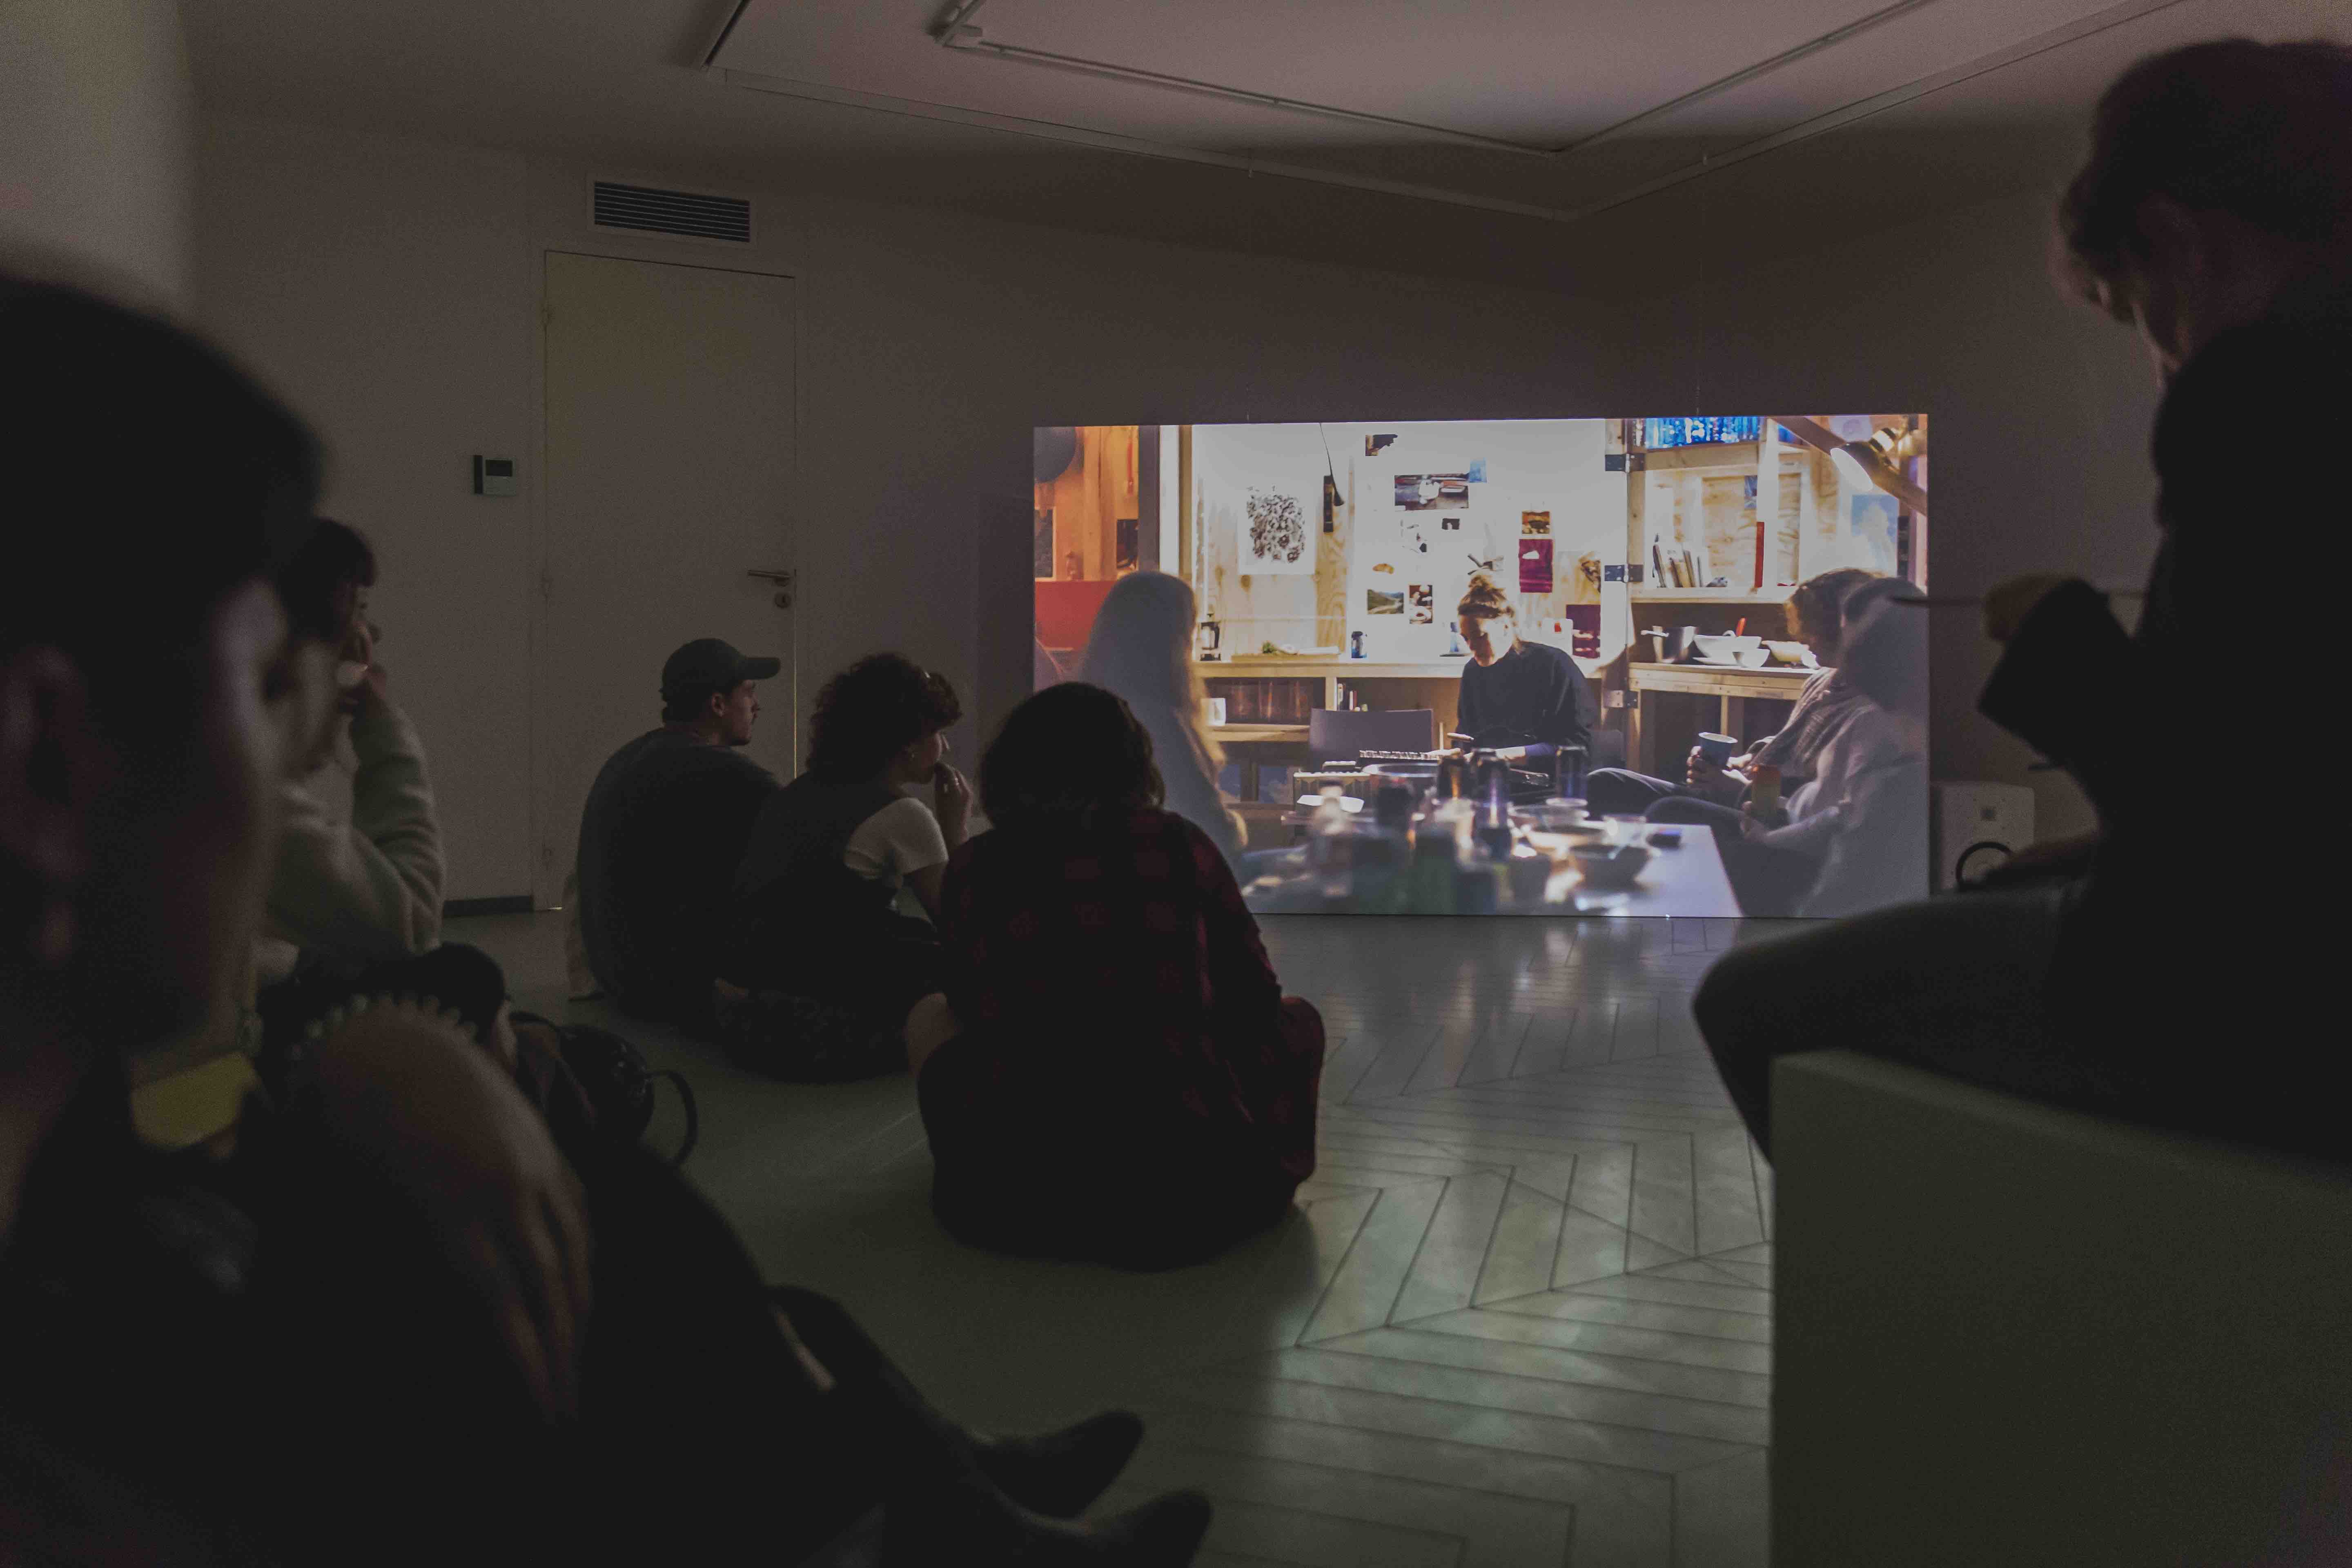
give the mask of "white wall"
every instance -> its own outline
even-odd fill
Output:
[[[2133,332],[2061,296],[2048,271],[2049,197],[2036,193],[2001,200],[1878,235],[1842,241],[1821,254],[1721,279],[1705,289],[1647,301],[1626,319],[1639,340],[1679,352],[1629,356],[1615,402],[1674,411],[1690,405],[1696,362],[1704,412],[1747,413],[1776,408],[1927,410],[1931,417],[1929,572],[1937,595],[1972,596],[2005,576],[2035,570],[2076,573],[2103,586],[2137,586],[2156,550],[2147,437],[2158,389]],[[1976,700],[1995,657],[1971,609],[1934,611],[1932,776],[2030,783],[2038,794],[2037,830],[2048,837],[2089,827],[2089,809],[2066,774],[2027,771],[2033,754],[1975,712]],[[2117,603],[2128,624],[2137,602]]]
[[[527,663],[532,592],[539,271],[547,247],[790,273],[801,280],[797,655],[802,673],[796,726],[824,676],[866,651],[893,647],[944,671],[966,692],[971,717],[954,738],[962,755],[1028,686],[1030,429],[1033,424],[1331,416],[1333,397],[1398,416],[1523,413],[1557,406],[1596,381],[1593,313],[1556,299],[866,205],[759,194],[761,242],[745,252],[596,232],[583,223],[585,168],[446,146],[222,116],[207,120],[201,148],[195,273],[198,318],[317,422],[332,449],[330,508],[378,540],[386,569],[376,600],[395,692],[422,727],[447,827],[452,898],[509,895],[530,888]],[[505,449],[525,457],[522,500],[486,502],[467,493],[467,455]],[[599,167],[622,178],[662,179],[660,171]]]
[[[1685,411],[1696,394],[1707,412],[1915,407],[1934,415],[1932,573],[1937,593],[1972,594],[2011,572],[2053,566],[2130,584],[2153,552],[2144,438],[2155,391],[2128,333],[2060,299],[2046,279],[2042,199],[2008,199],[1709,284],[1700,310],[1692,296],[1586,301],[759,191],[761,241],[746,254],[591,230],[583,217],[590,173],[659,181],[660,170],[574,165],[221,116],[203,136],[194,270],[200,319],[276,381],[328,434],[337,462],[330,503],[383,543],[387,578],[378,598],[396,689],[424,726],[449,825],[453,897],[511,894],[528,888],[528,668],[533,500],[481,501],[466,493],[468,454],[511,449],[536,487],[538,277],[548,247],[784,272],[800,279],[799,727],[823,676],[863,652],[893,646],[950,674],[971,700],[961,754],[1028,686],[1029,429],[1034,424],[1469,418]],[[1937,775],[2027,780],[2041,793],[2045,831],[2086,821],[2078,795],[1972,710],[1990,657],[1966,612],[1937,623]]]
[[[529,242],[527,169],[520,156],[254,121],[213,120],[201,138],[195,234],[196,318],[314,423],[330,449],[325,511],[364,531],[377,545],[382,574],[373,602],[392,695],[419,723],[444,819],[450,898],[511,895],[528,889],[530,502],[471,495],[471,455],[527,456],[531,448],[539,267]]]
[[[189,181],[193,101],[177,0],[6,0],[0,4],[0,268],[87,284],[150,306],[169,308],[183,301],[187,282]]]

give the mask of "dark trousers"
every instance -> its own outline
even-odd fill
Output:
[[[1759,917],[1792,916],[1819,872],[1821,862],[1811,856],[1750,840],[1745,835],[1743,815],[1738,809],[1683,793],[1656,800],[1643,814],[1650,823],[1702,826],[1712,829],[1726,872],[1745,914]]]
[[[2059,1024],[2049,1003],[2048,987],[2064,890],[2046,888],[1936,898],[1832,922],[1792,934],[1741,943],[1712,966],[1693,1002],[1694,1015],[1751,1136],[1771,1154],[1769,1086],[1772,1063],[1780,1056],[1823,1049],[1853,1050],[1937,1070],[1983,1085],[2077,1109],[2112,1111],[2134,1102],[2134,1086],[2116,1058],[2084,1048]]]
[[[2182,927],[2174,910],[2103,906],[2094,919],[2082,882],[1942,895],[1735,947],[1710,970],[1693,1003],[1697,1024],[1753,1138],[1771,1154],[1770,1072],[1780,1056],[1838,1048],[1905,1063],[2067,1110],[2344,1163],[2352,1158],[2342,1107],[2352,1095],[2352,1064],[2332,1037],[2310,1029],[2292,983],[2321,962],[2315,939],[2273,984],[2261,962],[2276,959],[2280,940],[2265,926],[2242,938],[2202,924]]]
[[[1666,799],[1691,795],[1686,787],[1671,781],[1622,768],[1600,768],[1589,772],[1584,785],[1584,795],[1589,812],[1594,815],[1625,815],[1644,813],[1653,805]]]
[[[457,1286],[387,1194],[319,1184],[264,1217],[277,1265],[257,1269],[249,1306],[259,1316],[232,1377],[246,1426],[238,1487],[272,1516],[268,1529],[286,1561],[740,1561],[753,1542],[766,1561],[794,1563],[877,1505],[893,1468],[862,1396],[819,1390],[782,1334],[769,1289],[728,1225],[682,1177],[646,1152],[628,1148],[581,1163],[595,1244],[577,1418],[551,1426],[536,1419],[475,1295]],[[870,1363],[836,1327],[843,1315],[797,1299],[788,1310],[820,1362]],[[266,1178],[277,1186],[310,1165],[298,1152]]]
[[[1641,814],[1651,823],[1706,826],[1714,830],[1718,850],[1744,914],[1760,917],[1791,916],[1819,870],[1819,862],[1813,858],[1748,840],[1743,833],[1741,814],[1735,808],[1699,796],[1682,784],[1627,769],[1598,769],[1588,776],[1585,797],[1589,812],[1602,815]]]
[[[1020,1255],[1057,1257],[1153,1271],[1202,1262],[1288,1214],[1297,1184],[1313,1172],[1319,1085],[1328,1040],[1320,1014],[1305,998],[1285,997],[1274,1026],[1269,1067],[1248,1137],[1227,1142],[1171,1105],[1146,1103],[1112,1106],[1070,1100],[1045,1105],[994,1090],[991,1058],[1010,1047],[970,1032],[939,1047],[918,1075],[918,1101],[934,1156],[933,1207],[945,1230],[968,1245]],[[1235,1041],[1236,1050],[1255,1049],[1255,1042]]]

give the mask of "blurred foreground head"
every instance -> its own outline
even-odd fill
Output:
[[[2057,216],[2066,269],[2078,290],[2119,321],[2137,325],[2166,376],[2221,331],[2253,321],[2299,292],[2344,289],[2352,263],[2352,47],[2324,40],[2266,44],[2241,38],[2210,41],[2149,57],[2128,70],[2105,92],[2095,113],[2088,158],[2062,197]]]
[[[70,289],[0,279],[0,1011],[28,1014],[80,1035],[151,1036],[199,1022],[257,921],[272,846],[268,814],[282,763],[286,626],[268,577],[308,536],[320,474],[317,445],[303,426],[209,347],[176,329]]]

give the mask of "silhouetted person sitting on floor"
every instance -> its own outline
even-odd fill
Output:
[[[1191,1560],[1209,1510],[1186,1493],[1091,1527],[1063,1524],[1110,1481],[1139,1436],[1135,1418],[1112,1415],[1042,1440],[982,1440],[932,1410],[835,1306],[801,1291],[769,1291],[714,1211],[643,1151],[616,1149],[573,1170],[460,1022],[401,997],[356,997],[272,1071],[222,1058],[237,1120],[207,1143],[170,1153],[142,1145],[130,1121],[124,1056],[203,1025],[234,986],[261,919],[282,779],[303,770],[290,736],[299,679],[268,574],[307,531],[318,461],[302,428],[192,339],[76,293],[0,284],[0,470],[10,475],[5,542],[18,571],[0,576],[0,1560],[200,1563],[801,1559],[849,1531],[866,1563],[1181,1563]]]
[[[357,530],[323,519],[301,551],[279,574],[278,588],[299,650],[336,667],[330,685],[337,702],[316,768],[286,789],[280,847],[266,907],[263,983],[285,977],[296,952],[357,965],[421,956],[440,939],[444,868],[442,837],[422,745],[414,724],[391,699],[368,599],[378,575],[374,552]]]
[[[2307,691],[2294,682],[2252,679],[2219,629],[2243,623],[2249,558],[2302,561],[2330,549],[2352,517],[2326,468],[2298,461],[2249,461],[2218,435],[2252,409],[2290,410],[2300,432],[2352,428],[2352,47],[2330,43],[2264,44],[2238,39],[2192,47],[2141,61],[2102,97],[2089,161],[2063,198],[2059,220],[2081,287],[2113,316],[2137,323],[2167,384],[2151,446],[2159,485],[2158,546],[2140,622],[2126,635],[2098,593],[2082,581],[2034,575],[1997,585],[1984,600],[1985,630],[2006,647],[1979,706],[2074,773],[2099,812],[2099,837],[2020,858],[2046,880],[1907,904],[1802,934],[1744,945],[1716,964],[1695,1002],[1699,1024],[1754,1136],[1769,1150],[1769,1072],[1778,1055],[1824,1047],[1872,1051],[2055,1103],[2268,1146],[2347,1157],[2340,1054],[2289,1002],[2335,955],[2302,907],[2347,885],[2343,834],[2324,819],[2210,820],[2216,804],[2176,744],[2182,720],[2228,713],[2235,731],[2282,745],[2308,731]],[[2263,650],[2279,669],[2325,668],[2336,651],[2326,616],[2276,616]]]
[[[913,1004],[942,984],[937,919],[946,863],[965,838],[971,795],[962,774],[946,763],[946,729],[961,715],[956,694],[945,679],[894,653],[863,658],[827,682],[815,699],[807,770],[762,806],[737,878],[737,904],[722,962],[717,1010],[720,1032],[740,1061],[783,1077],[816,1081],[900,1071],[908,1060],[903,1027]]]
[[[414,723],[391,700],[368,598],[379,576],[375,552],[356,529],[319,519],[307,541],[277,572],[275,585],[289,623],[289,656],[302,673],[296,690],[333,705],[299,714],[289,742],[311,763],[280,790],[279,837],[255,962],[259,1009],[278,1031],[297,1028],[356,989],[426,995],[458,1009],[487,1042],[504,995],[503,976],[484,954],[441,949],[444,858],[441,830],[422,744]]]
[[[742,754],[760,710],[755,684],[778,673],[779,659],[748,658],[716,637],[685,644],[668,658],[662,673],[663,725],[625,744],[602,766],[583,812],[577,866],[579,931],[590,970],[613,1004],[626,1013],[707,1032],[713,1024],[713,983],[733,912],[735,879],[758,814],[781,787],[772,773]]]
[[[1310,1003],[1285,996],[1223,856],[1202,830],[1163,808],[1149,736],[1121,699],[1076,681],[1033,696],[1013,710],[982,759],[982,802],[992,825],[950,862],[942,915],[948,973],[944,1004],[927,1000],[909,1025],[920,1105],[935,1160],[934,1208],[952,1234],[981,1246],[1158,1268],[1198,1260],[1281,1217],[1312,1168],[1324,1027]],[[961,1032],[931,1049],[932,1032],[958,1025]]]

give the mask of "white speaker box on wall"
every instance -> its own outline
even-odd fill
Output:
[[[1945,782],[1933,784],[1932,847],[1937,890],[1949,889],[1961,880],[1974,879],[1999,865],[2033,840],[2034,795],[2025,786],[1987,782]]]

